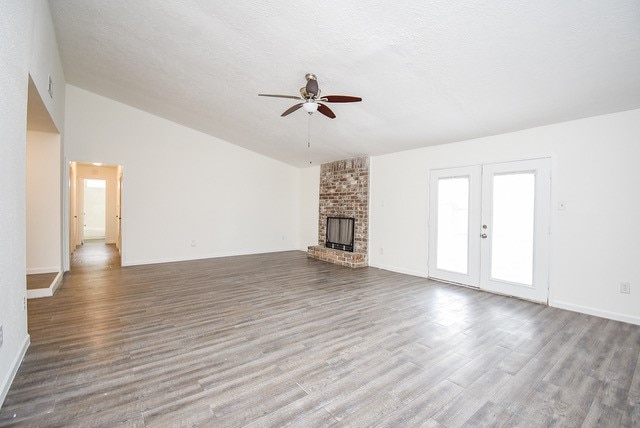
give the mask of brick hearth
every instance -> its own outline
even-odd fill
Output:
[[[328,248],[323,246],[309,246],[307,253],[309,257],[336,264],[353,268],[366,267],[367,265],[367,254],[351,252]]]

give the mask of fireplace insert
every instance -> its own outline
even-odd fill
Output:
[[[354,233],[355,219],[353,218],[339,217],[328,217],[327,220],[325,247],[352,252],[354,251]]]

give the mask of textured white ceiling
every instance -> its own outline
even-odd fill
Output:
[[[301,0],[282,2],[251,0],[221,1],[201,0],[50,0],[67,82],[296,166],[308,166],[307,137],[308,115],[301,110],[281,119],[280,114],[297,101],[256,96],[260,93],[297,94],[307,72],[316,73],[323,94],[361,95],[363,103],[329,105],[338,117],[332,120],[317,113],[311,117],[312,157],[314,164],[366,154],[375,155],[505,132],[640,107],[640,0],[580,0],[390,1]]]

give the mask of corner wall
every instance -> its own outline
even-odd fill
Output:
[[[462,142],[429,147],[371,158],[371,187],[370,266],[427,277],[428,243],[428,179],[430,169],[442,168],[543,157],[552,157],[551,243],[550,274],[550,305],[632,323],[640,324],[640,237],[640,169],[637,164],[640,156],[640,110],[632,110]],[[631,282],[631,294],[620,294],[620,282]],[[565,202],[566,210],[558,210],[558,202]]]
[[[0,406],[3,401],[29,344],[27,329],[26,298],[26,182],[26,126],[29,73],[32,76],[47,109],[58,129],[62,129],[64,121],[64,80],[47,0],[9,0],[0,2],[0,95],[0,129],[2,133],[0,149],[0,237],[0,324],[3,330],[3,343],[0,349]],[[43,77],[51,75],[57,88],[54,98],[43,96]]]
[[[300,237],[298,248],[301,251],[307,251],[307,247],[318,244],[319,201],[319,188],[320,166],[314,166],[300,170],[300,205],[299,209]]]
[[[32,28],[33,6],[30,2],[4,1],[0,3],[0,41],[0,107],[0,130],[2,130],[2,143],[0,147],[0,218],[0,294],[0,324],[3,330],[3,343],[0,349],[0,406],[3,401],[28,345],[27,322],[26,311],[23,306],[26,298],[26,283],[25,272],[26,266],[25,187],[27,93],[31,38],[31,32],[23,30]]]
[[[297,249],[299,242],[300,170],[294,167],[236,146],[224,141],[73,86],[67,86],[65,150],[67,159],[80,162],[98,162],[123,165],[122,214],[122,265],[142,264]]]

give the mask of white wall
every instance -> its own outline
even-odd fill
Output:
[[[26,55],[30,50],[30,32],[23,30],[31,28],[33,5],[28,2],[15,0],[0,2],[0,70],[0,129],[2,133],[2,142],[0,146],[0,225],[0,306],[0,324],[3,329],[3,344],[0,348],[0,404],[3,400],[28,342],[26,312],[23,308],[23,300],[26,296],[25,271],[26,267],[25,254],[25,201],[26,125],[28,69],[30,56]]]
[[[307,247],[318,244],[319,199],[320,166],[314,166],[300,170],[300,205],[299,209],[300,227],[300,239],[298,248],[303,251],[307,251]]]
[[[99,162],[123,165],[122,216],[122,256],[124,265],[202,258],[294,249],[298,247],[299,225],[300,173],[298,169],[131,107],[72,86],[67,86],[67,97],[65,145],[67,159],[82,162]]]
[[[552,157],[551,246],[550,305],[640,324],[640,188],[640,109],[541,127],[497,136],[374,157],[371,159],[370,242],[370,265],[427,277],[428,239],[428,175],[430,169],[540,157]],[[621,280],[631,282],[631,295],[619,293]],[[566,202],[566,211],[557,211],[558,201]]]
[[[26,169],[26,266],[28,274],[36,273],[61,272],[61,203],[60,180],[60,135],[46,132],[27,131]]]
[[[0,240],[0,323],[3,329],[3,344],[0,350],[0,404],[4,399],[5,395],[28,346],[29,340],[24,302],[26,298],[26,186],[25,182],[26,166],[26,125],[28,77],[31,73],[51,116],[61,130],[64,119],[64,106],[59,104],[64,97],[64,82],[47,2],[43,0],[9,0],[0,2],[0,95],[0,129],[2,141],[0,146]],[[53,76],[59,89],[53,99],[45,100],[40,76],[49,76]],[[37,56],[34,52],[40,52],[43,56]]]

